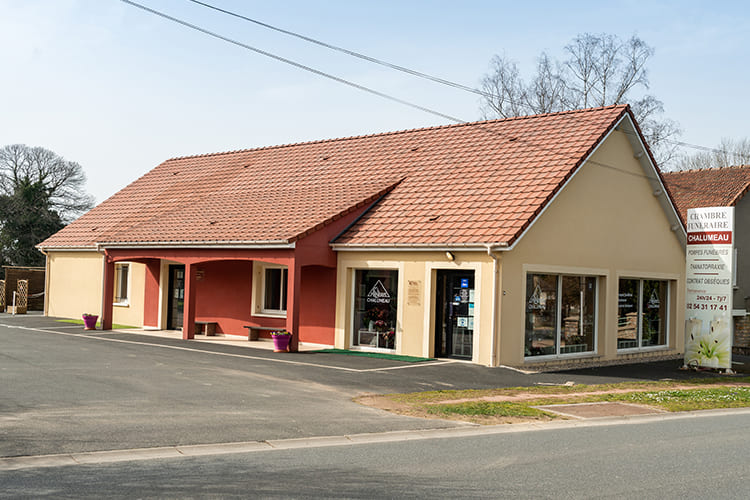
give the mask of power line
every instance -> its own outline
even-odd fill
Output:
[[[265,56],[337,82],[421,111],[429,113],[459,124],[466,124],[470,122],[433,110],[367,87],[282,57],[246,44],[174,17],[130,0],[121,0],[122,2],[145,11],[194,30]],[[590,163],[606,168],[622,172],[629,175],[637,175],[650,180],[659,180],[658,178],[645,174],[635,174],[615,166],[609,165],[589,159]],[[479,129],[487,133],[502,137],[506,134],[478,125]],[[535,148],[555,153],[555,151],[543,145],[530,143]],[[514,140],[529,143],[529,142],[514,135]],[[568,156],[568,159],[579,161],[579,157]]]
[[[493,98],[493,95],[478,89],[425,73],[392,63],[379,59],[348,49],[315,39],[302,34],[274,26],[264,22],[197,0],[187,0],[191,2],[205,7],[258,25],[323,47],[349,55],[357,58],[402,72],[438,83],[479,95],[486,98]]]
[[[373,63],[411,75],[475,94],[488,99],[493,99],[498,96],[487,92],[455,82],[392,63],[345,48],[328,43],[323,41],[252,18],[199,0],[186,0],[193,3],[257,25],[287,35],[336,51]],[[732,152],[670,139],[663,139],[666,142],[685,147],[722,154],[734,154]],[[511,99],[506,98],[509,103],[523,105]],[[458,123],[466,123],[458,119]]]
[[[132,6],[205,34],[276,60],[332,80],[337,82],[398,103],[458,123],[463,124],[468,122],[444,113],[422,106],[407,101],[353,82],[271,53],[243,43],[236,40],[187,22],[130,0],[120,0],[123,2]]]

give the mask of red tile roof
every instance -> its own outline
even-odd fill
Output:
[[[733,206],[750,190],[750,165],[742,166],[704,169],[662,173],[663,179],[673,198],[676,207],[684,224],[688,208],[720,206]]]
[[[630,113],[626,105],[465,124],[172,159],[167,160],[41,244],[43,248],[83,247],[103,243],[152,244],[235,244],[291,243],[317,228],[385,195],[378,203],[336,241],[348,245],[458,245],[512,243],[625,113]]]

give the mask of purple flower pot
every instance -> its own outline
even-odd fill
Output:
[[[274,343],[274,352],[287,352],[288,350],[289,343],[291,339],[291,335],[271,335]]]
[[[84,315],[83,317],[85,330],[94,330],[96,329],[96,325],[98,318],[98,316],[94,315]]]

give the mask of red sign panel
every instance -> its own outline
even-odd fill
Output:
[[[732,231],[714,231],[712,232],[696,232],[687,234],[687,244],[732,244]]]

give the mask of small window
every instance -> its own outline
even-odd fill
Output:
[[[263,311],[273,313],[285,313],[287,308],[287,287],[288,269],[279,267],[267,267],[264,271],[264,280]]]
[[[115,280],[114,303],[120,305],[128,305],[129,301],[129,264],[115,264]]]

